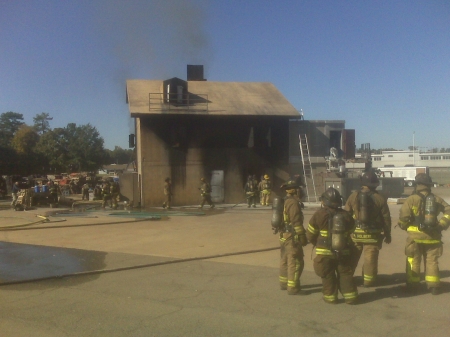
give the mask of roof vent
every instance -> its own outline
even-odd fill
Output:
[[[187,65],[187,81],[206,81],[206,79],[204,79],[204,72],[203,65]]]

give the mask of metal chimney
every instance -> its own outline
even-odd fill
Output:
[[[187,81],[206,81],[206,79],[204,79],[204,72],[203,65],[187,65]]]

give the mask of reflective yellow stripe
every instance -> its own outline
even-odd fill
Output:
[[[374,280],[374,276],[371,276],[364,274],[364,281],[366,281],[370,282]]]
[[[281,276],[279,276],[279,281],[282,283],[287,283],[287,277]]]
[[[417,226],[409,226],[407,230],[409,232],[421,232],[418,228]]]
[[[443,217],[449,220],[450,220],[450,215],[448,214],[444,214]]]
[[[301,226],[295,226],[294,229],[297,235],[298,234],[305,234],[304,228]]]
[[[326,230],[321,230],[320,233],[321,236],[326,237],[328,236],[328,231]]]
[[[316,248],[316,254],[319,255],[325,255],[329,256],[334,255],[332,251],[328,249],[324,248]],[[344,250],[340,252],[343,255],[349,255],[350,253],[351,252],[347,249]]]
[[[280,237],[280,242],[284,243],[286,240],[284,237]]]
[[[288,287],[295,288],[296,286],[296,281],[289,280],[287,283]]]
[[[413,257],[407,257],[407,269],[406,273],[407,279],[407,283],[419,283],[420,281],[420,275],[418,275],[414,272],[412,271],[412,267],[414,259]]]
[[[331,295],[323,295],[324,300],[326,300],[328,302],[332,302],[337,300],[337,295],[335,294]]]
[[[440,281],[440,277],[438,276],[427,276],[429,275],[425,276],[425,280],[426,282],[430,282],[439,283]]]
[[[417,216],[419,213],[419,208],[416,206],[412,206],[411,209],[412,210],[414,215]]]
[[[318,234],[319,232],[319,230],[314,228],[311,224],[308,224],[308,231],[312,233],[313,234]]]
[[[422,239],[424,240],[419,239],[415,239],[413,240],[417,243],[426,244],[437,244],[442,242],[440,240],[436,240],[430,239],[431,240]]]
[[[350,293],[344,293],[342,294],[345,300],[349,300],[354,299],[358,297],[358,293],[356,292],[352,292]]]
[[[320,248],[316,248],[316,254],[321,255],[333,255],[333,253],[328,249]]]

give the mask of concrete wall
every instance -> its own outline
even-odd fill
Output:
[[[244,200],[243,188],[248,175],[256,175],[258,179],[264,174],[275,175],[276,170],[280,168],[284,170],[288,160],[288,118],[255,116],[245,117],[227,117],[158,115],[153,117],[139,118],[137,135],[138,167],[142,183],[142,205],[146,207],[162,205],[164,198],[163,189],[165,177],[170,177],[173,185],[173,205],[196,205],[201,201],[198,189],[202,177],[210,180],[212,170],[224,170],[224,203],[238,203]]]

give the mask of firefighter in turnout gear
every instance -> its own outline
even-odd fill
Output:
[[[120,186],[118,181],[112,181],[110,186],[111,196],[111,207],[116,210],[118,208],[118,204],[120,197]]]
[[[109,181],[105,182],[102,188],[102,208],[104,209],[107,203],[111,201],[111,187]]]
[[[272,186],[270,179],[268,175],[265,175],[259,184],[260,195],[261,194],[260,202],[262,206],[268,206],[271,193],[271,184]]]
[[[326,303],[333,304],[337,304],[339,289],[344,299],[347,304],[355,304],[358,298],[357,289],[353,280],[353,270],[351,264],[351,241],[350,234],[354,229],[354,221],[350,214],[341,208],[342,202],[341,196],[337,190],[333,188],[328,188],[322,195],[321,199],[322,203],[322,207],[314,213],[309,222],[308,229],[306,234],[309,241],[316,246],[316,256],[314,259],[314,269],[317,275],[322,278],[323,290],[323,299]]]
[[[362,254],[364,256],[362,272],[365,287],[370,287],[375,285],[378,272],[378,263],[379,251],[382,247],[383,239],[388,245],[391,241],[391,218],[386,199],[377,192],[376,188],[379,184],[378,178],[374,172],[370,171],[363,174],[361,178],[361,189],[352,193],[348,198],[344,209],[348,211],[355,220],[356,227],[352,237],[353,244],[352,249],[352,266],[354,273]]]
[[[172,185],[171,180],[168,176],[165,180],[164,187],[164,192],[165,200],[163,204],[163,205],[164,210],[167,206],[167,209],[171,209],[172,193]]]
[[[400,228],[407,231],[408,235],[406,242],[405,252],[407,261],[406,266],[406,282],[408,291],[416,289],[420,282],[420,270],[422,258],[424,259],[425,273],[425,280],[428,287],[431,291],[433,295],[439,294],[440,280],[438,262],[438,258],[443,254],[443,247],[441,239],[441,231],[447,229],[450,224],[450,205],[441,198],[431,192],[432,180],[426,173],[420,173],[415,178],[416,187],[413,193],[407,198],[402,206],[400,211],[398,224]],[[443,212],[443,216],[438,220],[438,215]]]
[[[288,295],[304,295],[305,293],[301,290],[300,281],[300,277],[304,268],[304,259],[303,246],[307,245],[307,241],[303,224],[304,217],[300,205],[300,201],[297,195],[298,185],[293,181],[288,181],[280,187],[286,191],[283,206],[279,208],[282,213],[282,217],[280,216],[280,225],[274,228],[274,235],[279,231],[280,249],[281,253],[279,282],[281,290],[287,290]]]
[[[244,189],[247,201],[247,202],[248,207],[249,209],[252,205],[255,209],[258,196],[258,185],[256,181],[253,177],[252,175],[249,175],[246,183]]]
[[[210,205],[210,208],[214,208],[215,206],[213,202],[212,203],[211,194],[212,190],[210,185],[206,180],[205,178],[201,178],[201,182],[202,182],[201,186],[199,189],[201,192],[202,201],[200,207],[201,210],[206,202],[207,203]]]

